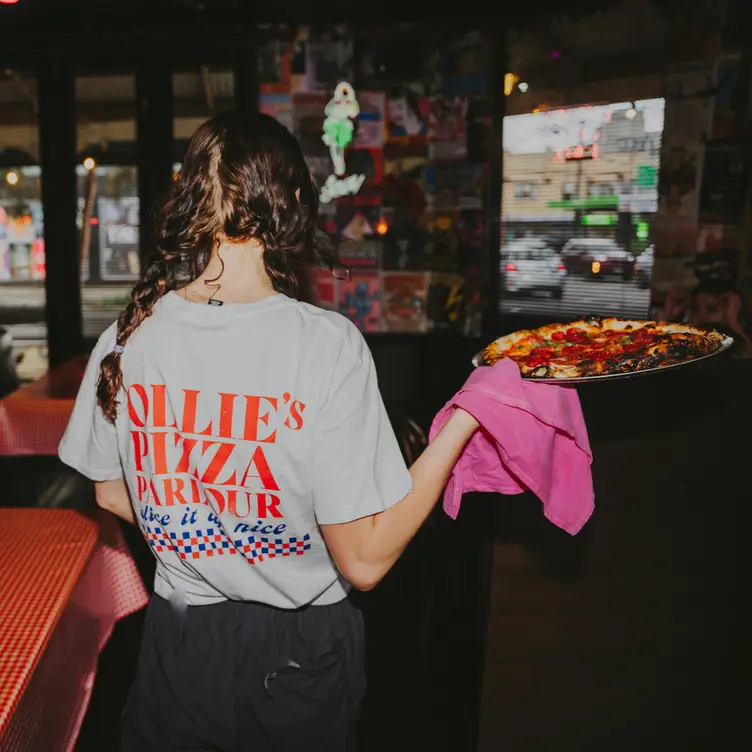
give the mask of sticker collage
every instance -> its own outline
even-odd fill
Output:
[[[357,38],[348,26],[298,29],[286,35],[270,31],[260,49],[260,110],[282,122],[299,140],[319,193],[321,229],[332,238],[350,275],[334,275],[327,269],[310,269],[303,280],[304,297],[312,303],[345,314],[364,332],[422,332],[451,328],[475,336],[480,326],[483,269],[486,251],[485,176],[486,123],[485,90],[479,39],[471,34],[420,45],[387,37]]]

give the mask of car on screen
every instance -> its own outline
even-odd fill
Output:
[[[562,249],[561,254],[562,261],[569,274],[592,279],[600,279],[616,277],[628,282],[633,279],[635,271],[635,256],[625,250],[612,239],[604,238],[576,238],[567,242]]]
[[[635,263],[635,278],[639,286],[645,289],[650,287],[652,277],[654,261],[654,246],[652,244],[637,256]]]
[[[501,247],[501,266],[502,292],[509,294],[532,295],[545,294],[555,298],[562,298],[566,270],[559,255],[544,240],[526,238],[511,241]]]

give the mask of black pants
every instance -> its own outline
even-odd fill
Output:
[[[137,673],[124,716],[121,752],[168,752],[188,750],[207,752],[299,752],[351,752],[355,747],[355,724],[365,688],[363,623],[361,613],[346,600],[330,606],[313,606],[292,612],[257,604],[231,602],[176,610],[170,602],[154,595],[148,607]]]

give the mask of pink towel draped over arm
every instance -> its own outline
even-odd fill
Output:
[[[544,514],[551,522],[573,535],[581,529],[594,511],[594,495],[591,467],[592,455],[578,395],[574,388],[523,380],[515,363],[505,358],[493,366],[477,368],[459,391],[434,418],[430,433],[432,440],[456,406],[468,410],[482,425],[468,444],[452,472],[444,493],[444,510],[456,520],[463,493],[473,491],[517,494],[529,489],[542,501]]]

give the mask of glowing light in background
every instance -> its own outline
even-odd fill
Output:
[[[6,180],[9,185],[17,185],[19,181],[19,176],[17,172],[11,171],[6,174]]]
[[[528,91],[529,87],[528,83],[524,82],[521,82],[518,84],[518,88],[520,92],[525,93]]]
[[[507,97],[511,94],[515,86],[519,81],[519,77],[514,74],[510,72],[505,74],[504,81],[504,93]]]
[[[87,171],[91,171],[95,168],[96,164],[95,159],[88,157],[83,160],[83,166]]]
[[[376,226],[376,232],[381,235],[387,234],[388,229],[388,224],[384,218],[380,218]]]
[[[0,4],[5,4],[9,5],[16,4],[20,1],[18,0],[0,0]]]

